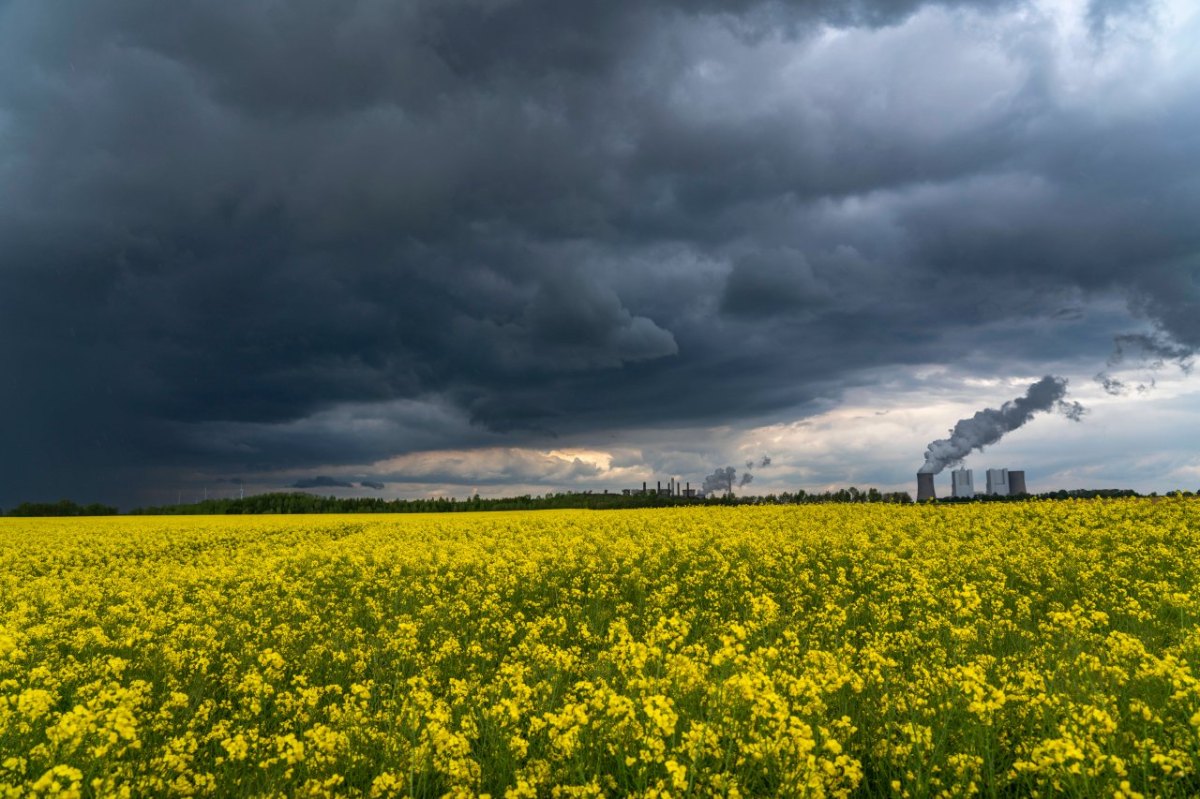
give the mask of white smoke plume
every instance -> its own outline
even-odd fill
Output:
[[[723,468],[719,467],[711,474],[705,478],[702,489],[705,494],[712,494],[720,492],[727,493],[732,493],[734,480],[736,476],[736,470],[731,465]]]
[[[970,452],[997,442],[1003,435],[1024,425],[1035,413],[1054,409],[1077,422],[1087,410],[1077,402],[1065,401],[1068,381],[1064,378],[1048,375],[1030,386],[1024,396],[1006,402],[998,409],[989,408],[978,411],[972,417],[958,421],[947,439],[940,439],[930,443],[925,454],[925,462],[919,472],[937,474],[947,467],[960,463]]]
[[[737,479],[737,470],[731,466],[716,469],[713,473],[705,478],[702,489],[705,494],[724,493],[731,493],[736,484],[739,488],[750,484],[754,478],[752,471],[756,465],[755,460],[747,460],[740,480]],[[756,466],[763,468],[770,466],[772,461],[769,455],[762,455]]]

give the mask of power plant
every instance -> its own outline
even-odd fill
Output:
[[[1077,422],[1088,410],[1078,403],[1066,400],[1067,380],[1062,377],[1047,375],[1028,387],[1024,395],[1005,402],[998,408],[986,408],[958,421],[950,431],[950,437],[929,442],[925,452],[925,462],[917,474],[917,502],[936,500],[934,476],[948,467],[960,464],[966,456],[997,442],[1007,433],[1019,428],[1038,413],[1055,410]],[[987,469],[985,496],[1020,496],[1028,494],[1024,471],[1010,471],[1006,469]],[[952,497],[957,498],[974,498],[976,493],[971,470],[961,468],[952,472]]]
[[[971,469],[962,468],[952,472],[952,496],[956,498],[973,498],[975,494],[973,482],[973,473]]]
[[[640,495],[651,495],[696,498],[698,492],[690,487],[690,482],[686,483],[686,487],[681,486],[678,480],[670,478],[666,487],[662,486],[662,481],[658,481],[656,489],[649,489],[644,481],[641,488],[623,489],[622,493],[627,496]]]
[[[1028,493],[1024,470],[986,469],[986,480],[983,495],[998,496],[1020,496]],[[975,498],[976,494],[973,478],[973,469],[961,468],[951,472],[952,483],[951,497],[965,499]],[[933,472],[917,472],[917,502],[929,501],[936,498]]]

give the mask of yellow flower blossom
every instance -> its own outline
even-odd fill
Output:
[[[1200,736],[1200,507],[1195,499],[912,506],[866,505],[380,516],[0,519],[0,798],[40,796],[481,796],[506,797],[849,796],[889,791],[894,796],[1057,795],[1132,797],[1183,794],[1200,778],[1195,752]]]

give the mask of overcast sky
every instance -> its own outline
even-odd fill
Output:
[[[716,466],[755,463],[750,491],[864,485],[911,490],[927,444],[972,412],[1016,397],[1045,374],[1069,379],[1069,397],[1090,409],[1079,422],[1044,413],[965,464],[1025,468],[1031,491],[1065,487],[1200,488],[1200,378],[1189,370],[1200,332],[1200,21],[1192,0],[684,2],[669,0],[421,0],[321,2],[97,0],[76,5],[8,0],[0,10],[0,506],[64,497],[128,504],[301,485],[326,493],[404,496],[620,488],[675,476],[696,485]]]

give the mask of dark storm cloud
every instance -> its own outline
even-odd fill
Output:
[[[327,476],[322,475],[310,478],[303,478],[292,483],[289,487],[301,489],[322,488],[353,488],[355,484]]]
[[[1063,87],[1072,57],[1043,13],[1012,2],[584,2],[456,0],[433,2],[157,3],[107,0],[71,10],[20,0],[0,5],[0,368],[9,379],[0,413],[9,423],[0,501],[57,497],[67,485],[81,499],[132,498],[161,471],[258,472],[359,463],[426,448],[488,446],[603,430],[728,423],[836,397],[868,367],[952,360],[1005,329],[1004,359],[1104,358],[1094,342],[1124,331],[1089,329],[1088,302],[1115,294],[1159,332],[1159,343],[1191,352],[1200,344],[1200,235],[1195,181],[1197,85],[1136,54],[1154,43],[1122,39],[1125,24],[1154,18],[1156,6],[1125,0],[1094,1],[1084,15],[1098,57],[1128,58],[1129,83],[1087,88],[1081,105]]]
[[[780,313],[800,313],[806,309],[826,306],[833,300],[832,291],[820,281],[803,253],[794,251],[781,253],[754,253],[740,258],[735,262],[727,280],[722,300],[722,310],[733,315],[752,317]]]

